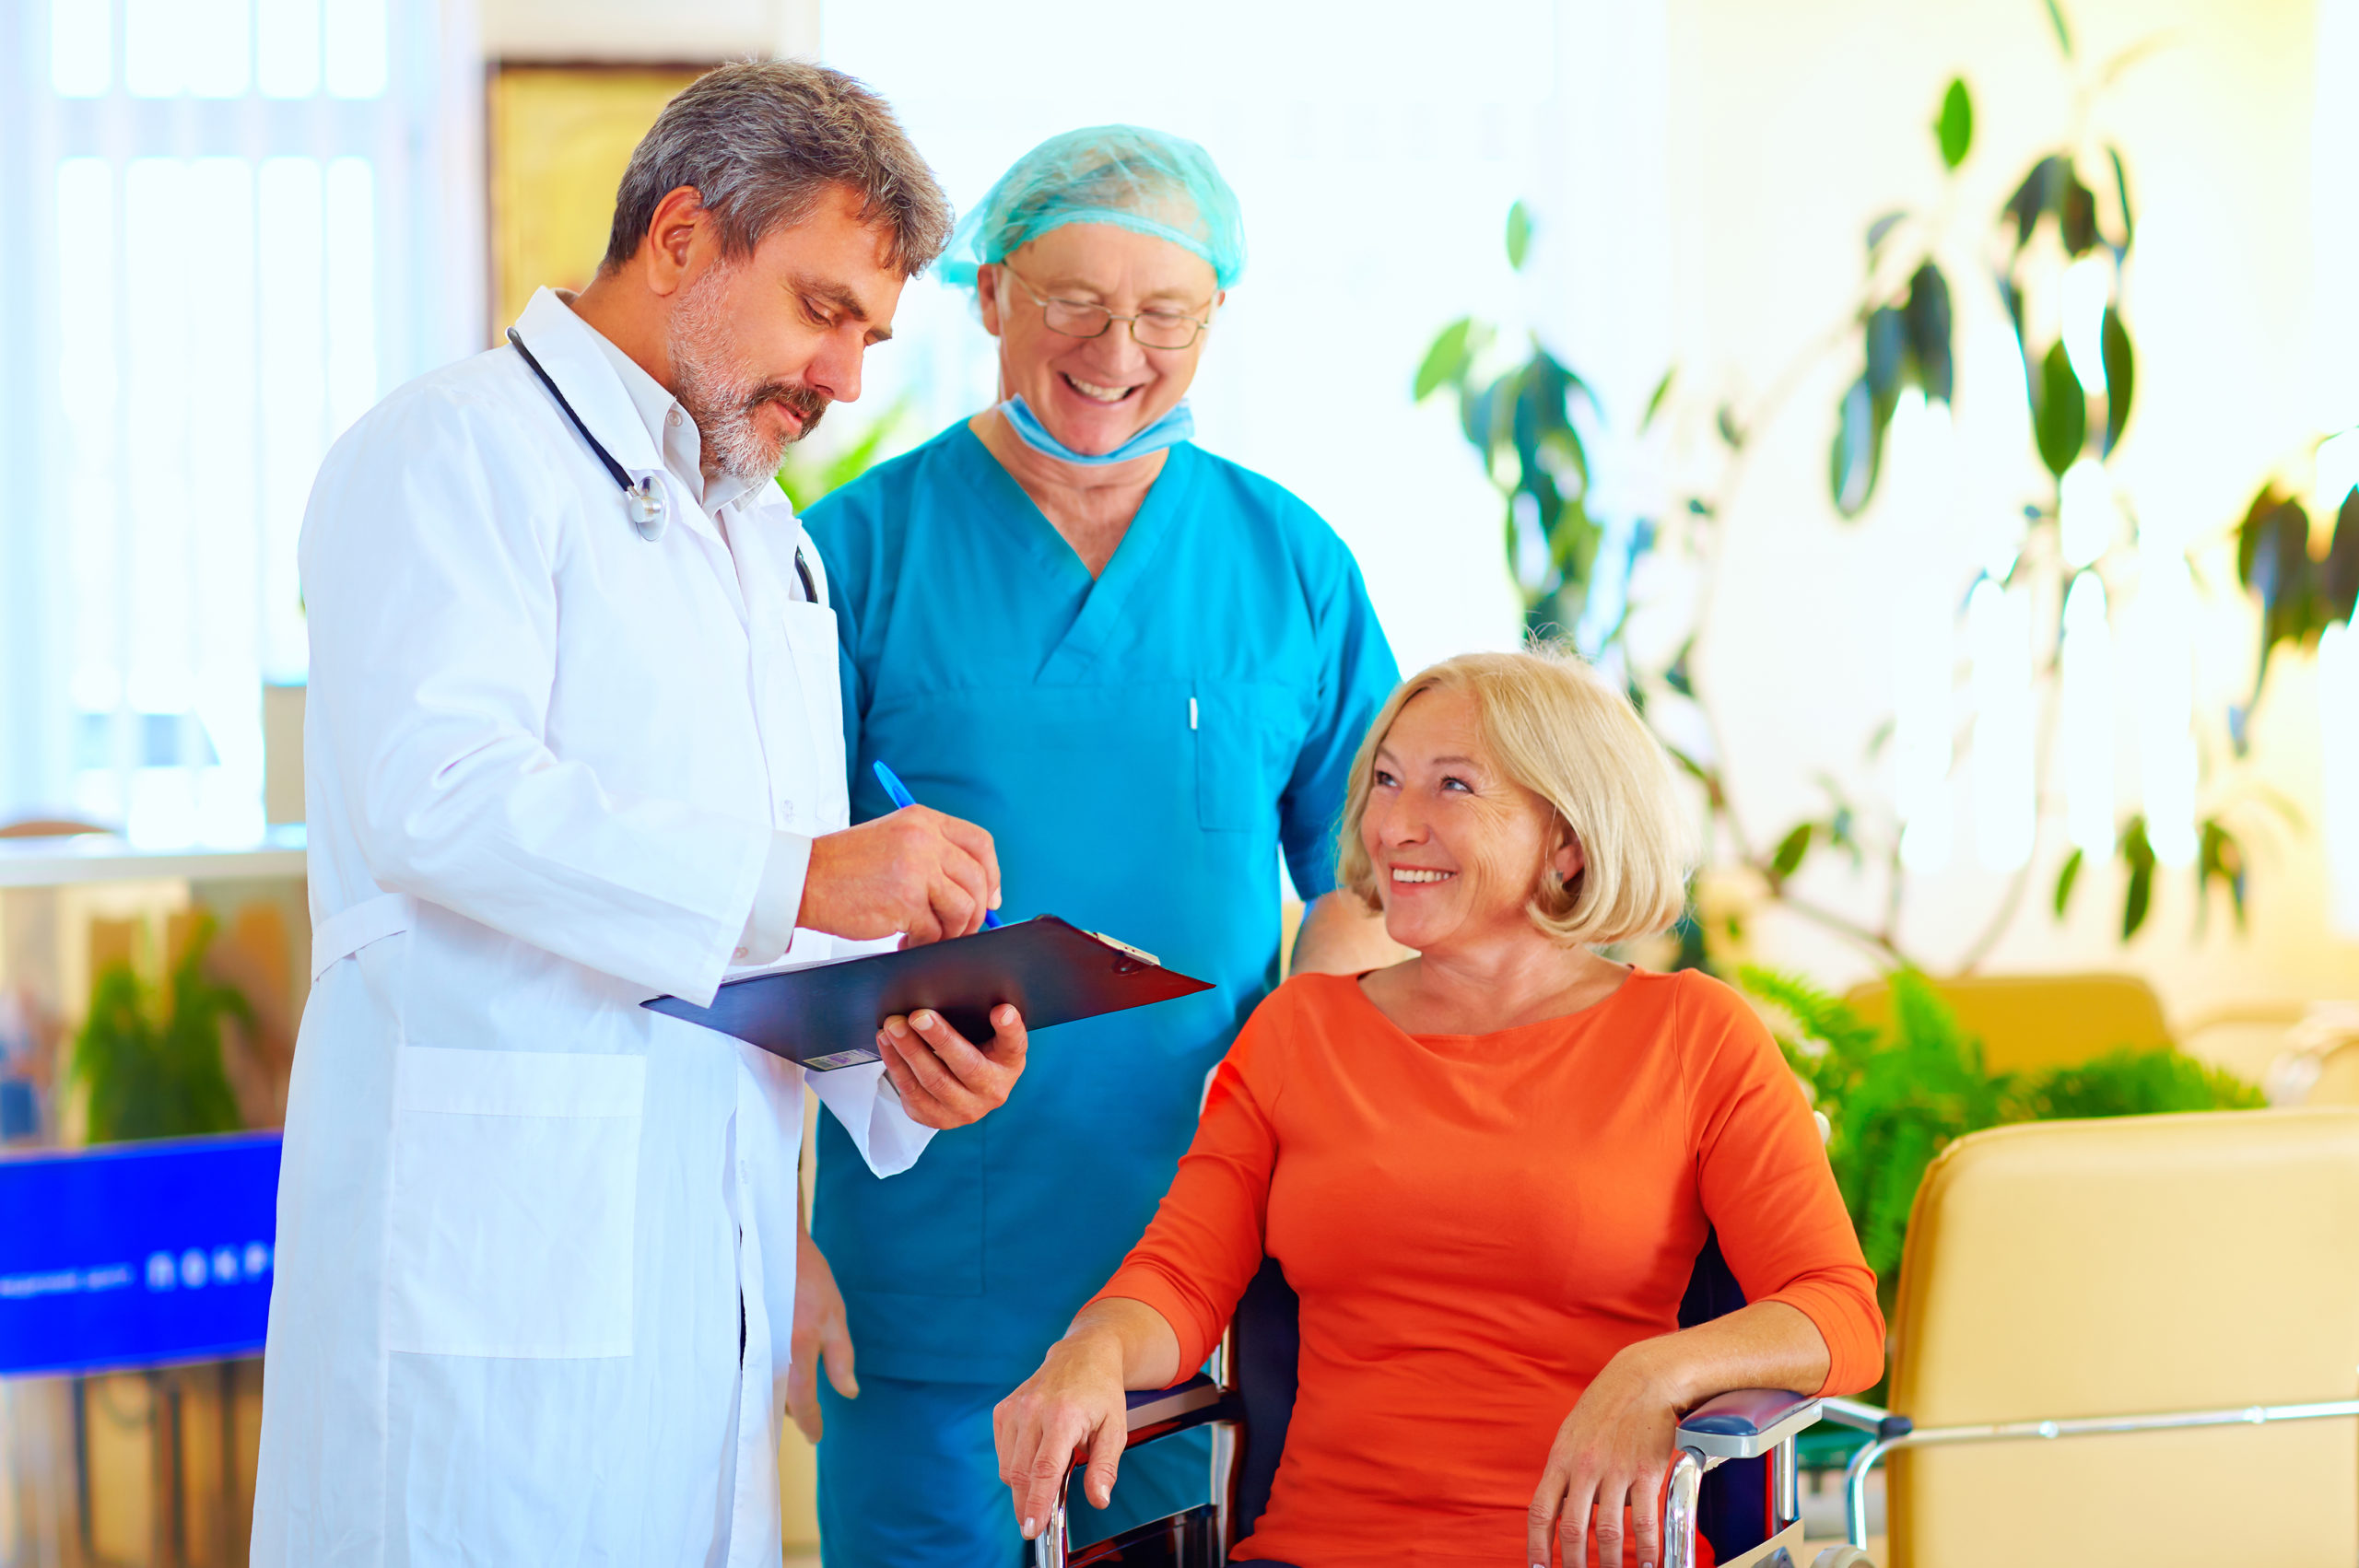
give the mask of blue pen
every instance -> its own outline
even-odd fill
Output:
[[[911,807],[918,803],[895,772],[881,758],[873,763],[874,775],[897,808]],[[983,930],[996,929],[1002,924],[995,913],[987,909],[983,918]]]

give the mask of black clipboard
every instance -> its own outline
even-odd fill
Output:
[[[1017,1007],[1029,1032],[1211,989],[1211,984],[1164,967],[1152,955],[1052,916],[1043,916],[950,941],[724,982],[709,1009],[669,995],[641,1004],[651,1010],[733,1036],[814,1071],[829,1071],[879,1060],[873,1040],[886,1018],[929,1007],[978,1046],[991,1039],[990,1011],[1003,1002]]]

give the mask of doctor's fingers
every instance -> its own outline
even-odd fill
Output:
[[[906,1111],[922,1125],[943,1131],[979,1120],[985,1107],[969,1104],[972,1099],[919,1036],[905,1027],[898,1035],[890,1024],[903,1022],[894,1019],[878,1036],[880,1051]]]
[[[956,817],[945,817],[942,824],[945,836],[975,862],[983,878],[980,895],[984,906],[996,910],[1001,905],[1001,873],[993,837],[987,829]]]
[[[969,935],[980,929],[988,895],[980,863],[954,849],[947,851],[929,881],[926,892],[929,910],[944,939]]]
[[[978,1117],[1003,1104],[1021,1072],[1028,1048],[1028,1036],[1016,1008],[1002,1002],[989,1015],[995,1033],[988,1049],[977,1047],[935,1013],[926,1010],[911,1016],[910,1023],[930,1047],[938,1061],[975,1100]]]

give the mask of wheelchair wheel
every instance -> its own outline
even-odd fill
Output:
[[[1864,1550],[1848,1545],[1830,1546],[1820,1552],[1812,1564],[1812,1568],[1877,1568],[1872,1560]]]

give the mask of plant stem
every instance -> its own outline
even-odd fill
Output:
[[[1908,956],[1885,936],[1848,918],[1791,893],[1781,891],[1773,895],[1775,900],[1800,915],[1898,965],[1913,966]]]

